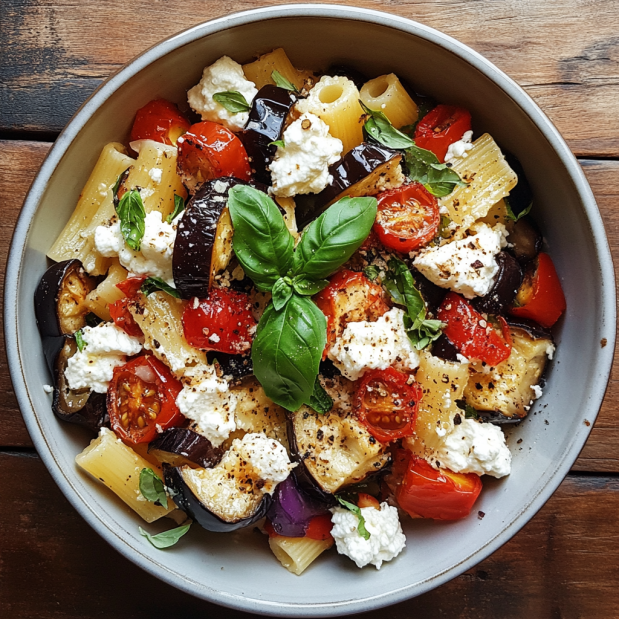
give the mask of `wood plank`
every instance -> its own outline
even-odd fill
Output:
[[[0,223],[0,272],[4,272],[10,237],[26,193],[51,144],[37,142],[0,141],[0,195],[4,196],[4,217]],[[591,435],[574,468],[582,471],[619,472],[619,455],[615,446],[619,443],[619,429],[616,420],[619,415],[619,363],[615,363],[602,409]],[[582,164],[597,199],[606,227],[615,261],[619,263],[619,212],[616,208],[619,198],[619,162],[582,160]],[[0,339],[1,352],[0,359],[0,392],[3,396],[2,402],[3,422],[0,426],[0,446],[28,446],[32,445],[16,403],[9,378],[3,339]],[[2,291],[3,280],[0,285]]]
[[[0,547],[2,551],[2,568],[0,572],[0,617],[23,618],[85,619],[90,617],[183,618],[216,616],[225,619],[248,619],[254,615],[228,610],[196,599],[160,582],[135,566],[107,545],[82,519],[61,494],[39,459],[0,453],[0,485],[3,489],[4,507],[0,512]],[[473,569],[443,586],[416,599],[364,615],[367,619],[380,618],[437,617],[521,619],[525,617],[548,617],[602,619],[619,616],[619,509],[619,478],[571,475],[535,518],[505,546]]]
[[[550,0],[543,2],[536,0],[393,0],[388,3],[371,0],[357,0],[353,3],[366,8],[381,9],[422,22],[455,37],[483,54],[522,85],[557,125],[574,151],[581,156],[613,156],[619,151],[619,122],[615,113],[619,90],[619,3],[609,0]],[[158,41],[195,24],[236,11],[254,8],[265,4],[260,0],[207,2],[188,0],[171,4],[162,0],[114,0],[76,3],[70,0],[5,0],[0,7],[0,20],[3,24],[4,52],[0,57],[0,131],[58,132],[96,86],[123,64]],[[127,19],[126,15],[140,15],[140,19]],[[269,4],[282,4],[288,0],[279,0]]]

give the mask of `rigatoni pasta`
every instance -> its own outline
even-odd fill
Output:
[[[112,320],[108,307],[111,304],[121,299],[126,295],[116,285],[125,280],[128,274],[127,270],[121,266],[117,259],[114,259],[108,270],[107,276],[96,288],[87,295],[85,305],[90,311],[103,320],[108,321]]]
[[[418,117],[418,107],[394,73],[380,76],[365,83],[360,90],[360,97],[364,104],[373,110],[383,112],[387,117],[394,127],[398,128],[415,123]]]
[[[306,537],[297,538],[293,537],[276,536],[269,538],[269,545],[274,555],[286,569],[295,574],[300,575],[325,551],[333,546],[333,539],[325,540],[317,540]]]
[[[278,48],[270,52],[261,56],[255,61],[243,65],[243,70],[247,79],[254,82],[255,86],[259,89],[266,85],[275,83],[272,77],[273,71],[276,71],[295,86],[300,91],[305,86],[312,83],[313,75],[311,71],[298,70],[293,65],[283,48]]]

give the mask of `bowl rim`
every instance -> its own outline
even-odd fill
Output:
[[[413,20],[377,10],[338,5],[310,4],[295,4],[259,8],[233,13],[193,26],[154,45],[126,64],[100,85],[78,110],[51,148],[28,192],[14,231],[7,262],[4,299],[4,330],[10,374],[21,412],[38,453],[55,481],[72,505],[89,524],[121,554],[151,574],[194,596],[235,609],[274,616],[314,617],[340,615],[373,610],[420,595],[443,584],[479,563],[514,536],[537,512],[556,490],[578,456],[590,433],[604,397],[613,360],[616,331],[616,295],[613,263],[601,215],[583,171],[564,140],[546,115],[520,86],[480,54],[450,36]],[[598,381],[587,409],[587,418],[592,422],[590,426],[582,425],[572,438],[562,459],[547,482],[502,531],[463,560],[431,578],[394,590],[357,599],[331,603],[284,603],[235,595],[209,588],[196,588],[196,583],[139,552],[121,535],[111,530],[104,521],[80,495],[58,464],[39,425],[33,402],[30,398],[23,369],[18,329],[17,303],[22,261],[31,224],[49,180],[75,138],[93,114],[119,88],[140,71],[163,56],[198,39],[230,28],[266,20],[303,17],[341,19],[373,23],[416,36],[445,49],[467,62],[489,78],[524,111],[550,144],[573,181],[592,231],[595,251],[600,263],[602,287],[600,293],[602,323],[607,331],[607,346],[601,349],[598,362]]]

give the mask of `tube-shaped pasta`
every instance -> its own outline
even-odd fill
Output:
[[[160,211],[164,220],[174,209],[174,194],[186,198],[187,193],[176,171],[177,153],[176,147],[149,140],[142,140],[138,159],[132,167],[124,184],[129,189],[139,187],[141,196],[146,213],[156,210]]]
[[[305,537],[300,538],[290,537],[278,536],[269,538],[269,545],[275,556],[286,569],[297,575],[302,574],[313,561],[323,552],[328,549],[333,545],[333,540],[316,540]]]
[[[329,131],[332,136],[341,140],[343,144],[343,155],[363,141],[362,121],[363,111],[359,103],[360,94],[352,81],[344,77],[337,77],[323,76],[310,92],[308,97],[296,104],[297,110],[302,113],[311,113],[321,118],[329,127]]]
[[[111,190],[120,174],[135,162],[127,154],[121,143],[110,143],[105,146],[81,194],[77,205],[71,217],[47,254],[52,260],[59,261],[71,259],[79,259],[87,271],[92,275],[100,275],[105,273],[110,263],[109,259],[101,257],[94,249],[94,240],[90,231],[107,221],[114,214],[114,210]]]
[[[93,440],[76,458],[76,464],[110,489],[148,523],[152,522],[172,512],[177,507],[169,497],[167,509],[146,500],[139,491],[139,481],[140,473],[143,468],[150,468],[163,479],[162,470],[140,456],[116,437],[113,431],[106,428],[102,428],[98,437]]]
[[[183,335],[182,316],[185,303],[163,292],[155,292],[142,299],[136,299],[130,307],[131,314],[144,333],[145,340],[144,347],[169,366],[174,373],[182,374],[186,368],[201,363],[206,364],[206,356],[204,352],[199,351],[188,344]]]
[[[448,209],[450,219],[460,226],[468,226],[478,219],[485,217],[488,213],[492,206],[507,196],[517,183],[517,176],[507,163],[499,147],[489,134],[484,134],[474,142],[472,149],[468,151],[466,157],[452,160],[452,168],[468,184],[456,188],[451,194],[440,200],[441,204]]]
[[[383,112],[396,128],[415,123],[418,117],[418,107],[402,85],[400,81],[394,73],[380,76],[364,84],[360,91],[360,98],[370,109]]]
[[[93,313],[103,320],[108,321],[112,320],[108,307],[108,305],[117,301],[124,297],[124,293],[115,285],[127,279],[128,271],[122,267],[116,258],[113,261],[108,271],[106,279],[101,282],[98,286],[87,295],[85,304],[89,311]]]
[[[311,71],[297,70],[292,64],[283,48],[279,48],[261,56],[254,62],[243,65],[243,69],[246,78],[254,83],[257,89],[259,89],[268,84],[275,84],[271,76],[273,71],[277,71],[286,79],[293,84],[299,91],[303,88],[307,80],[313,80],[313,75]]]

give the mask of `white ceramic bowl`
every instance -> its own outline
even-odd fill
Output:
[[[555,128],[523,90],[479,54],[435,30],[399,17],[368,10],[324,5],[296,5],[260,9],[228,16],[192,28],[153,47],[112,77],[87,101],[55,143],[29,193],[15,231],[6,275],[5,328],[11,375],[23,415],[37,450],[63,492],[87,521],[122,554],[156,576],[196,596],[238,609],[282,616],[330,616],[370,610],[418,595],[447,581],[476,564],[509,540],[550,497],[574,462],[587,437],[601,403],[610,370],[615,340],[615,294],[612,262],[600,215],[581,169]],[[351,64],[371,76],[393,71],[440,101],[458,103],[472,111],[475,132],[488,131],[502,146],[519,156],[535,193],[534,217],[542,228],[564,286],[568,308],[556,333],[558,351],[550,368],[543,398],[535,404],[535,412],[508,438],[514,457],[512,475],[501,481],[486,479],[480,500],[469,519],[452,523],[406,522],[407,548],[402,555],[379,571],[372,568],[358,570],[351,561],[329,552],[300,578],[289,573],[277,563],[261,537],[249,531],[226,535],[209,534],[196,526],[179,545],[166,551],[157,550],[138,534],[139,519],[105,489],[75,469],[74,456],[87,444],[88,436],[78,429],[58,422],[50,411],[50,399],[41,386],[50,381],[43,359],[33,311],[33,292],[48,263],[44,255],[68,218],[103,144],[126,136],[136,110],[156,96],[181,102],[187,89],[198,81],[203,68],[225,53],[242,62],[281,45],[298,66],[321,69],[336,61]],[[477,518],[477,509],[486,513],[482,521]],[[602,337],[609,345],[600,347]]]

